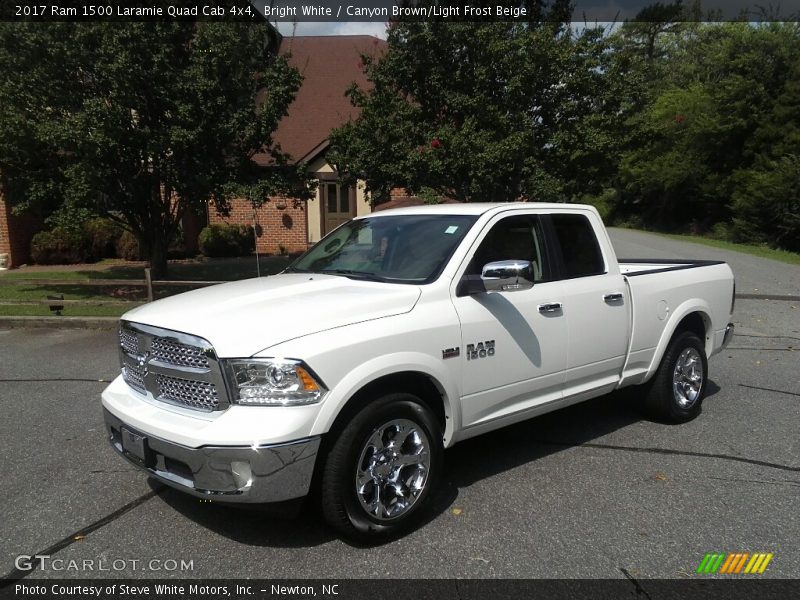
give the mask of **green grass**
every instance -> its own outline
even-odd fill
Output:
[[[727,250],[731,250],[795,265],[800,265],[800,254],[782,250],[773,249],[766,246],[736,243],[687,234],[668,234],[653,232],[648,232],[681,241],[691,242]]]
[[[108,261],[108,264],[76,265],[72,268],[63,266],[26,268],[0,272],[0,301],[27,300],[43,300],[49,295],[63,295],[64,299],[77,300],[146,301],[146,292],[143,286],[114,286],[94,287],[81,285],[81,281],[115,279],[144,280],[144,272],[142,263],[127,264],[119,261]],[[170,262],[168,278],[172,280],[215,281],[230,281],[253,277],[257,275],[255,257]],[[137,304],[132,303],[128,305],[100,306],[67,305],[62,313],[66,316],[119,316]],[[47,316],[52,314],[47,305],[0,305],[0,316]],[[279,256],[261,257],[260,262],[262,276],[278,273],[290,262],[291,258]],[[2,282],[24,279],[43,279],[75,281],[76,285],[48,285],[6,284]],[[192,288],[158,288],[156,283],[155,291],[158,297],[182,292]]]

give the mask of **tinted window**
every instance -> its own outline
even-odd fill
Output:
[[[579,214],[556,214],[551,216],[556,236],[560,245],[562,254],[565,278],[572,278],[606,273],[601,251],[593,229],[587,217]]]
[[[480,275],[484,265],[491,262],[503,260],[525,260],[532,262],[534,274],[534,281],[539,282],[549,279],[549,271],[547,262],[545,258],[543,237],[540,220],[533,216],[515,216],[505,218],[496,223],[487,234],[478,247],[468,268],[466,275]]]

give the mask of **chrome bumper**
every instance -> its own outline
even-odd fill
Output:
[[[148,435],[128,426],[104,408],[105,425],[112,447],[124,458],[156,479],[172,487],[198,497],[228,502],[253,503],[272,503],[298,498],[308,493],[321,438],[317,437],[277,445],[257,446],[236,446],[191,448]],[[123,447],[123,428],[145,440],[139,442],[138,452],[143,458]]]
[[[721,349],[724,349],[730,342],[734,335],[735,327],[733,323],[729,323],[726,327]]]

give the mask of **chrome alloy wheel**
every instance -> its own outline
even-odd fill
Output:
[[[374,430],[361,451],[357,467],[355,483],[357,496],[362,507],[371,517],[381,520],[391,520],[402,516],[410,510],[426,486],[430,469],[430,442],[425,432],[418,424],[406,419],[397,419],[386,423]]]
[[[680,407],[686,409],[691,407],[697,401],[700,396],[704,380],[704,372],[702,359],[696,348],[688,347],[681,352],[676,362],[673,374],[673,394]]]

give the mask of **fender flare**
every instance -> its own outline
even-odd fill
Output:
[[[680,324],[686,317],[694,313],[698,313],[703,321],[705,329],[705,339],[702,340],[706,350],[706,355],[710,357],[710,352],[713,345],[713,336],[710,331],[712,320],[710,316],[711,308],[707,302],[698,298],[692,298],[678,306],[669,319],[664,329],[645,377],[643,381],[649,381],[659,367],[668,346]]]
[[[453,385],[448,383],[452,378],[433,357],[423,353],[409,352],[402,352],[379,356],[361,364],[346,375],[335,387],[323,401],[316,419],[312,427],[311,435],[320,435],[328,432],[343,409],[359,391],[369,384],[383,377],[406,372],[415,372],[428,377],[441,393],[445,419],[445,425],[443,434],[444,446],[449,447],[452,443],[455,432],[461,429],[461,416],[458,391]]]

